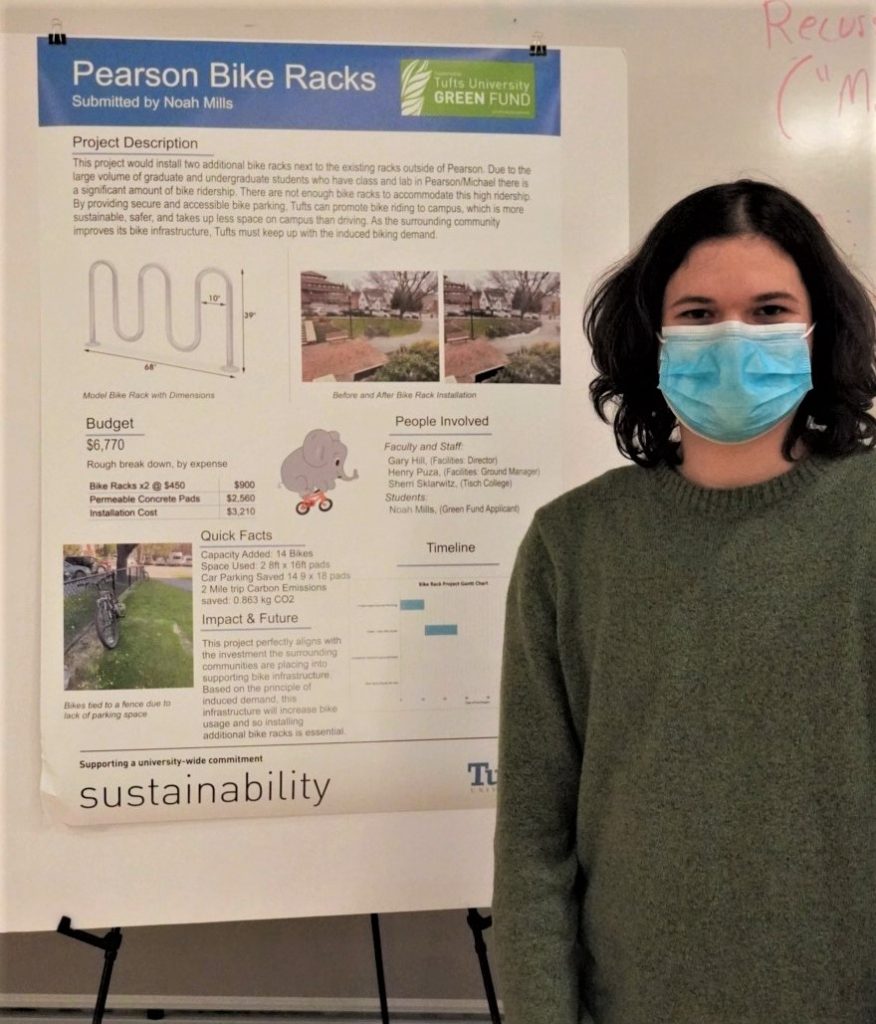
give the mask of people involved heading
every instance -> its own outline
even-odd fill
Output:
[[[871,1024],[876,1018],[876,448],[876,313],[867,291],[806,205],[776,185],[746,180],[702,188],[669,209],[630,255],[595,284],[583,324],[597,372],[589,396],[629,464],[584,483],[538,510],[518,552],[508,591],[502,673],[494,897],[499,992],[508,1024]]]

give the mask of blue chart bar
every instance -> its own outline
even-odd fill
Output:
[[[506,580],[488,578],[468,580],[454,577],[430,579],[427,586],[405,579],[364,579],[351,584],[351,636],[350,681],[359,708],[366,713],[490,708],[497,698],[501,646],[494,641],[501,632],[504,613]],[[376,721],[376,730],[398,729],[400,738],[412,724],[403,717]],[[424,737],[434,733],[431,721],[422,725]]]

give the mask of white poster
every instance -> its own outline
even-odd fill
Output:
[[[530,57],[529,50],[72,38],[66,47],[39,41],[43,446],[43,793],[52,817],[72,825],[207,818],[473,808],[493,803],[503,603],[514,552],[535,508],[578,481],[590,366],[579,326],[584,291],[626,244],[624,69],[616,54],[569,50]]]

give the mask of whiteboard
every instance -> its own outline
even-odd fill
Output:
[[[32,97],[19,86],[31,73],[13,53],[2,59],[6,142],[4,146],[3,448],[4,528],[2,744],[3,748],[2,815],[6,831],[2,854],[2,927],[11,931],[53,928],[63,912],[83,927],[262,918],[487,905],[491,889],[491,812],[349,816],[340,831],[321,819],[286,821],[180,823],[157,830],[138,826],[70,831],[46,825],[39,802],[38,677],[39,539],[34,528],[39,472],[38,306],[34,198],[26,184],[35,180]],[[804,7],[791,2],[671,4],[476,4],[460,0],[453,3],[287,5],[281,9],[250,3],[218,16],[203,4],[179,5],[168,11],[132,3],[8,5],[3,10],[4,32],[44,33],[51,16],[62,16],[66,32],[82,34],[474,44],[527,45],[537,31],[547,44],[623,47],[628,68],[629,112],[630,238],[635,242],[668,205],[695,188],[741,176],[763,178],[787,188],[811,206],[858,269],[872,277],[876,263],[872,233],[875,9],[829,1]],[[602,447],[591,470],[611,463],[612,454]],[[605,428],[594,423],[593,437],[603,441]],[[458,885],[462,865],[467,873],[465,893]]]

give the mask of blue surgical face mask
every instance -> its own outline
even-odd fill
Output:
[[[736,321],[725,321],[706,325],[666,326],[662,330],[659,366],[659,389],[678,420],[696,434],[719,443],[742,443],[761,436],[795,410],[812,386],[810,357],[806,339],[813,327],[803,323],[749,324]]]

